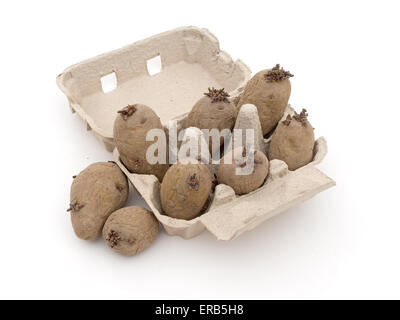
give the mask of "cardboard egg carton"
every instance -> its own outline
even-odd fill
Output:
[[[318,170],[315,166],[322,161],[327,152],[326,140],[322,137],[315,141],[313,161],[305,166],[294,171],[289,171],[285,162],[278,160],[270,161],[269,173],[264,185],[247,195],[237,196],[232,188],[223,184],[217,184],[210,204],[205,213],[194,219],[188,221],[169,217],[163,214],[160,197],[160,183],[154,175],[147,175],[130,173],[120,160],[118,150],[114,149],[114,159],[147,203],[168,234],[180,236],[187,239],[194,237],[201,233],[206,229],[220,240],[231,240],[244,232],[252,229],[266,220],[294,206],[311,198],[318,193],[335,185],[334,181]],[[268,151],[269,140],[262,137],[260,124],[257,109],[252,105],[245,105],[240,109],[235,128],[248,129],[255,129],[259,134],[256,138],[255,146],[259,142],[260,150]],[[293,110],[289,105],[284,114],[293,114]]]
[[[229,186],[221,184],[217,185],[207,210],[201,216],[189,221],[169,217],[163,214],[160,198],[160,183],[154,175],[147,175],[130,173],[120,161],[118,150],[114,149],[112,130],[117,111],[129,104],[140,103],[151,106],[160,117],[168,137],[168,120],[176,119],[179,130],[185,128],[186,115],[208,87],[225,88],[234,100],[239,96],[251,73],[248,67],[241,60],[233,61],[227,53],[220,50],[218,41],[208,30],[191,27],[184,27],[157,35],[123,48],[80,63],[67,69],[57,77],[57,83],[68,98],[72,112],[76,112],[86,121],[88,130],[92,130],[108,151],[114,150],[114,159],[147,203],[169,235],[178,235],[186,239],[194,237],[207,229],[220,240],[231,240],[244,232],[252,229],[266,220],[312,197],[322,191],[335,185],[334,181],[314,167],[323,160],[327,152],[326,140],[322,137],[316,140],[313,161],[307,165],[294,171],[289,171],[286,164],[278,159],[270,161],[269,174],[263,186],[247,195],[237,196]],[[269,140],[263,138],[256,106],[246,105],[240,109],[235,125],[235,129],[254,129],[255,137],[255,147],[267,154]],[[101,79],[114,75],[117,83],[113,91],[105,92]],[[158,59],[161,64],[155,74],[150,69],[150,63]],[[294,111],[288,105],[284,117]],[[209,166],[212,171],[217,170],[216,166]],[[198,134],[194,129],[190,134]]]

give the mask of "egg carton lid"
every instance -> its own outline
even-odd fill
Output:
[[[68,68],[57,77],[57,85],[67,97],[72,112],[77,114],[86,122],[88,130],[92,130],[107,150],[112,151],[114,147],[113,138],[113,125],[117,111],[129,104],[139,103],[151,106],[156,112],[164,125],[170,120],[188,112],[201,95],[206,91],[208,87],[225,88],[229,93],[243,86],[249,80],[251,73],[250,69],[240,60],[233,61],[229,54],[221,50],[217,38],[206,29],[194,27],[183,27],[165,32],[116,50],[76,64]]]

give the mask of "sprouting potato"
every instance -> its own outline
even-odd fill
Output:
[[[256,150],[252,151],[246,156],[246,148],[235,148],[232,153],[230,153],[224,156],[219,167],[217,175],[218,183],[229,185],[234,190],[236,194],[240,195],[248,193],[257,189],[264,183],[269,171],[269,162],[267,157],[260,151]],[[254,166],[252,172],[248,172],[248,174],[237,174],[237,169],[241,168],[245,171],[247,160],[252,161]],[[237,156],[241,153],[241,158]],[[232,159],[228,159],[229,156]]]
[[[106,222],[103,229],[103,237],[110,248],[116,252],[128,256],[132,256],[137,254],[151,245],[158,234],[159,226],[158,222],[151,212],[139,206],[130,206],[118,210],[112,213]]]
[[[208,201],[211,192],[212,184],[212,179],[210,171],[205,164],[189,164],[177,163],[170,167],[166,174],[162,183],[160,192],[162,208],[163,208],[165,214],[171,217],[181,219],[190,220],[197,217]]]
[[[130,105],[119,111],[114,123],[114,142],[120,154],[120,158],[122,162],[130,172],[141,174],[154,174],[161,182],[168,167],[168,161],[164,164],[157,163],[153,164],[148,163],[146,157],[146,153],[149,146],[154,143],[151,141],[146,141],[147,132],[152,129],[164,129],[159,118],[155,112],[150,107],[140,104],[136,104],[134,105]]]
[[[313,153],[315,140],[314,135],[314,130],[307,118],[308,114],[304,108],[300,114],[295,113],[295,114],[292,118],[289,114],[285,120],[280,122],[272,135],[268,155],[270,160],[277,159],[284,161],[288,166],[289,170],[295,170],[309,163],[313,158]]]
[[[206,95],[200,99],[193,107],[188,116],[186,127],[196,127],[200,129],[209,129],[207,130],[217,129],[221,131],[225,129],[231,130],[233,128],[237,115],[236,108],[233,103],[229,99],[229,94],[222,89],[208,88],[208,92],[203,94]],[[217,146],[212,146],[212,140],[210,137],[209,141],[210,151],[218,149],[223,142],[222,138]]]
[[[291,91],[291,86],[289,78],[293,76],[290,72],[283,70],[278,63],[275,67],[269,70],[263,70],[254,75],[247,84],[238,102],[238,108],[245,104],[254,104],[257,108],[263,132],[264,135],[268,134],[276,125],[282,117],[287,106]]]
[[[70,206],[68,210],[71,214],[71,219],[73,228],[77,236],[84,240],[96,240],[100,234],[105,222],[110,214],[114,211],[120,208],[126,203],[129,192],[129,185],[126,177],[116,164],[112,162],[99,162],[90,165],[75,177],[71,187],[70,196]]]

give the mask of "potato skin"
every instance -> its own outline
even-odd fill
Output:
[[[71,210],[71,220],[73,228],[77,236],[84,240],[94,240],[98,238],[105,222],[112,212],[122,207],[127,202],[129,191],[129,185],[126,177],[116,164],[111,162],[98,162],[90,165],[76,176],[71,186],[70,197],[71,204],[77,204],[76,210]]]
[[[248,175],[236,175],[236,169],[239,168],[239,164],[233,159],[230,163],[226,163],[227,157],[231,157],[230,153],[223,158],[219,167],[217,175],[218,183],[225,184],[231,187],[235,192],[238,195],[246,194],[257,189],[262,185],[266,178],[268,174],[269,170],[269,162],[267,157],[260,151],[256,150],[254,156],[254,167],[253,172]],[[237,148],[232,152],[235,154],[242,153],[242,148]]]
[[[159,229],[159,224],[157,220],[151,212],[139,206],[130,206],[118,210],[112,213],[106,222],[103,229],[103,237],[110,248],[116,252],[126,256],[132,256],[137,254],[151,245],[157,236]]]
[[[211,192],[212,184],[212,179],[211,174],[208,168],[205,164],[187,164],[177,163],[170,167],[165,176],[161,186],[160,194],[162,207],[166,215],[175,218],[187,220],[190,220],[196,217],[200,213],[207,201]]]
[[[232,102],[228,101],[219,101],[213,102],[208,96],[204,96],[194,105],[192,109],[187,118],[186,127],[196,127],[200,129],[218,129],[220,132],[224,129],[232,130],[236,120],[237,114],[236,108]],[[212,150],[211,139],[209,139],[210,150]],[[221,139],[220,146],[223,142],[223,139]]]
[[[314,129],[307,120],[303,125],[301,122],[292,119],[289,125],[285,125],[283,121],[279,123],[271,138],[268,155],[270,160],[277,159],[284,161],[288,166],[289,170],[295,170],[309,163],[313,158],[313,152],[315,140],[314,135]]]
[[[152,165],[147,162],[146,157],[146,152],[149,146],[153,144],[153,141],[146,141],[146,135],[149,130],[157,128],[158,129],[164,129],[159,118],[155,112],[150,107],[140,104],[133,105],[136,109],[134,113],[128,117],[117,115],[114,124],[114,142],[120,154],[120,159],[130,172],[141,174],[154,174],[161,182],[168,167],[168,161],[164,164],[156,164]]]
[[[259,72],[252,77],[247,84],[238,102],[238,108],[245,104],[252,104],[257,107],[260,120],[262,126],[263,134],[265,135],[271,131],[283,116],[286,107],[287,107],[291,91],[290,79],[286,79],[276,82],[268,82],[265,77],[271,69],[267,69]]]

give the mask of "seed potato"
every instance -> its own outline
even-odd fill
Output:
[[[231,187],[237,195],[241,195],[246,194],[259,188],[265,180],[269,171],[269,162],[267,157],[261,151],[255,150],[251,152],[246,159],[246,150],[242,148],[237,148],[233,150],[234,158],[232,159],[232,154],[225,155],[220,164],[217,175],[218,183],[225,184]],[[254,161],[254,166],[252,171],[247,174],[240,175],[236,173],[238,168],[244,168],[247,160]],[[241,157],[236,157],[241,153],[242,153]]]
[[[254,104],[257,108],[263,132],[264,135],[268,134],[276,125],[282,117],[288,104],[291,91],[291,86],[289,78],[293,76],[289,72],[285,71],[278,65],[269,70],[262,70],[252,77],[247,84],[238,102],[238,108],[245,104]]]
[[[212,187],[212,179],[210,171],[205,164],[187,164],[177,163],[170,167],[165,176],[161,186],[160,194],[162,207],[165,214],[171,217],[180,219],[189,220],[197,217],[208,201]]]
[[[154,143],[153,141],[146,141],[147,132],[152,129],[164,129],[159,118],[155,112],[150,107],[140,104],[136,104],[134,105],[129,105],[120,111],[114,122],[114,142],[120,154],[120,159],[130,172],[141,174],[154,174],[161,182],[168,167],[168,161],[164,164],[149,164],[146,158],[146,154],[148,147]]]
[[[103,229],[103,237],[110,248],[116,252],[126,256],[132,256],[139,253],[151,245],[157,236],[159,228],[159,225],[157,220],[151,212],[139,206],[132,206],[120,209],[112,213],[106,222]]]
[[[272,135],[268,155],[270,160],[277,159],[284,161],[288,166],[289,170],[295,170],[309,163],[313,158],[313,152],[315,140],[314,134],[314,130],[307,119],[307,113],[304,108],[300,114],[295,114],[292,118],[289,114],[285,121],[281,121]]]
[[[222,89],[218,90],[213,88],[209,88],[207,93],[195,104],[188,116],[186,127],[196,127],[200,129],[217,129],[221,131],[225,129],[231,130],[233,128],[237,115],[236,108],[233,103],[229,99],[229,95]],[[223,139],[221,139],[218,146],[212,146],[212,140],[209,139],[210,150],[217,148],[223,143]]]
[[[84,170],[75,177],[71,187],[70,196],[70,206],[68,210],[71,214],[71,220],[73,228],[77,236],[84,240],[96,240],[100,234],[104,224],[110,214],[114,211],[120,208],[126,203],[129,192],[129,185],[126,177],[116,164],[111,162],[98,162],[91,165]]]

